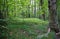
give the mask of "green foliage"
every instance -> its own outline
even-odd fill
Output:
[[[40,7],[41,8],[39,5],[41,5],[39,4],[40,2],[39,0],[34,0],[35,3],[34,3],[34,5],[33,4],[31,4],[31,0],[8,0],[7,5],[8,5],[8,14],[9,14],[9,17],[16,17],[17,16],[17,17],[29,17],[28,15],[30,14],[30,17],[33,17],[34,16],[34,13],[33,12],[34,10],[33,10],[33,7],[37,8],[36,7],[39,8]],[[41,10],[38,10],[36,11],[37,18],[39,14],[43,14],[44,12],[43,11],[45,11],[46,15],[47,15],[48,12],[48,1],[47,0],[44,0],[43,6],[42,6],[43,8]],[[36,4],[36,5],[35,5]]]
[[[7,19],[8,26],[7,26],[9,30],[9,39],[38,39],[36,38],[37,37],[37,35],[46,33],[47,32],[47,27],[48,27],[48,21],[43,21],[44,20],[38,19],[38,18],[33,18],[34,17],[34,12],[33,11],[34,11],[33,7],[35,7],[36,8],[37,7],[37,8],[40,8],[40,9],[37,9],[36,13],[37,17],[39,17],[39,15],[41,15],[44,14],[44,10],[47,17],[48,16],[48,1],[46,0],[43,1],[44,3],[43,3],[43,6],[39,6],[40,5],[40,1],[39,0],[34,0],[35,3],[34,4],[31,4],[31,0],[6,0],[5,3],[4,3],[4,0],[0,0],[0,10],[3,10],[6,9],[8,11],[8,18]],[[42,39],[52,39],[53,38],[54,39],[54,37],[53,37],[52,33],[49,34],[48,38],[44,37]],[[2,33],[2,36],[6,34],[4,34],[6,32]],[[5,14],[4,17],[5,17],[5,15],[7,15],[7,13],[4,12]],[[29,18],[29,13],[31,18]],[[58,10],[59,11],[59,9]],[[17,17],[19,17],[17,18]],[[33,1],[32,2],[33,2]],[[4,4],[3,3],[4,3]],[[4,4],[5,4],[5,5]],[[58,4],[59,5],[59,4]],[[42,9],[41,9],[42,8]]]
[[[35,18],[13,18],[11,21],[11,23],[21,24],[19,23],[28,24],[36,24],[40,25],[44,23],[47,24],[48,22]]]
[[[31,39],[29,38],[33,39],[37,39],[37,35],[46,33],[47,32],[48,22],[49,21],[45,21],[35,18],[14,18],[16,19],[11,19],[8,23],[8,27],[10,31],[11,33],[12,31],[12,36],[11,34],[9,38],[12,39],[14,38],[19,39]],[[44,39],[54,39],[54,36],[53,38],[52,34],[55,35],[52,33],[50,33],[48,37],[49,38],[45,37],[41,38]]]
[[[37,35],[38,35],[38,32],[43,31],[43,29],[46,29],[47,26],[46,26],[48,22],[36,18],[15,18],[15,19],[11,19],[11,21],[10,22],[8,22],[9,24],[8,24],[8,27],[10,29],[10,33],[11,31],[13,32],[12,36],[10,37],[12,39],[16,37],[17,39],[21,39],[22,38],[22,39],[30,39],[31,37],[32,39],[36,39]],[[18,37],[15,36],[17,35],[18,32]],[[43,26],[45,26],[44,28]],[[26,35],[28,35],[28,37]],[[42,28],[40,29],[40,28]],[[39,30],[41,30],[39,31]],[[27,32],[25,33],[25,32]],[[20,36],[22,36],[20,37]]]

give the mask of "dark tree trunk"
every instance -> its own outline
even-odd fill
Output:
[[[42,18],[45,22],[45,11],[42,15]]]
[[[56,0],[48,0],[49,6],[48,4],[49,10],[49,25],[51,29],[51,30],[55,32],[56,33],[54,34],[59,33],[58,21],[57,18],[58,20],[57,15],[56,4]],[[60,39],[60,36],[58,35],[56,35],[56,39]]]
[[[3,19],[3,15],[1,9],[0,12],[0,19]]]
[[[42,17],[41,17],[44,21],[45,19],[45,11],[43,9],[44,0],[40,0],[40,3],[41,9],[43,12]]]
[[[8,0],[1,0],[0,11],[0,39],[7,39],[7,35],[6,31],[7,33],[6,26],[7,24],[5,20],[4,21],[5,17],[6,19],[7,9],[4,8],[8,8],[6,6],[6,1]],[[2,9],[2,7],[3,7],[3,8]],[[4,35],[3,36],[3,34],[4,34]]]
[[[28,5],[27,8],[27,17],[30,18],[30,5]]]

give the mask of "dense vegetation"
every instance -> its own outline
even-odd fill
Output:
[[[59,25],[60,23],[60,8],[59,10],[60,6],[59,3],[60,5],[60,1],[58,0],[57,1],[55,0],[53,1],[45,0],[0,0],[0,34],[1,32],[0,37],[2,39],[55,39],[56,37],[55,33],[56,35],[56,29],[58,33],[59,31],[57,23],[57,21]],[[51,32],[48,33],[48,28],[51,28]],[[56,8],[55,3],[55,1],[56,1],[57,9],[54,9]],[[57,15],[58,12],[58,17]],[[54,5],[53,4],[54,1]],[[54,8],[52,8],[53,6]],[[50,5],[51,4],[53,5]],[[55,24],[57,25],[54,25]]]

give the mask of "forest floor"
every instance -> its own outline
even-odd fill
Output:
[[[53,35],[54,35],[51,31],[49,35],[47,36],[49,37],[44,36],[41,38],[41,35],[45,35],[43,34],[47,33],[48,27],[48,21],[44,21],[36,18],[17,18],[13,19],[12,18],[9,22],[8,20],[8,26],[10,35],[9,36],[10,39],[51,39],[53,38],[54,39]]]

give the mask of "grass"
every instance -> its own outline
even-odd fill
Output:
[[[47,32],[48,22],[49,21],[45,21],[35,18],[16,18],[12,19],[8,21],[8,25],[9,31],[11,35],[10,34],[9,39],[37,39],[37,35],[46,33]],[[41,39],[52,39],[51,36],[52,38],[52,33],[51,33],[48,38],[44,37]]]

